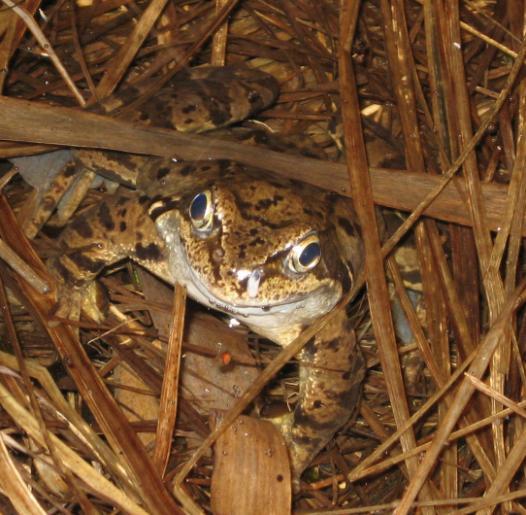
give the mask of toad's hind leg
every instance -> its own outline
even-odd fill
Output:
[[[357,344],[354,332],[350,327],[346,315],[343,310],[306,345],[300,356],[300,396],[289,425],[284,432],[289,447],[294,481],[297,483],[302,473],[316,455],[330,440],[336,431],[346,423],[356,408],[361,394],[361,385],[365,371],[365,364],[363,356]]]

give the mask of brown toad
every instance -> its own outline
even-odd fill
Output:
[[[248,170],[230,162],[214,161],[179,163],[142,157],[142,169],[137,194],[113,195],[75,218],[64,230],[60,239],[61,253],[48,264],[70,292],[80,294],[104,267],[125,258],[133,259],[167,282],[183,284],[191,297],[202,304],[234,316],[256,332],[282,345],[287,345],[307,326],[331,310],[351,285],[364,264],[359,228],[353,222],[356,218],[349,200],[300,184],[290,185],[276,179],[263,178],[261,171]],[[348,419],[358,400],[364,364],[347,317],[343,313],[309,342],[300,356],[300,397],[294,411],[282,426],[290,451],[295,478],[299,476],[314,456]]]

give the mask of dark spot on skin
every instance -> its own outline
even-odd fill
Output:
[[[211,122],[217,127],[220,127],[232,120],[231,114],[229,108],[229,104],[228,100],[220,101],[218,97],[211,97],[207,103],[207,107],[208,109]]]
[[[158,261],[161,259],[162,255],[160,248],[156,244],[152,243],[146,246],[139,243],[137,243],[135,247],[135,253],[138,259],[145,260]]]
[[[353,225],[346,218],[340,217],[338,219],[338,223],[342,226],[348,236],[355,236],[355,231]]]
[[[184,120],[184,124],[188,125],[192,123],[193,121],[193,119],[189,118]]]
[[[266,242],[260,237],[257,237],[249,242],[249,246],[253,247],[258,245],[262,245]]]
[[[175,109],[170,109],[167,107],[173,100],[173,95],[166,88],[162,89],[153,97],[142,106],[142,111],[148,114],[147,121],[151,124],[159,127],[170,128],[174,128],[174,123],[173,116],[175,112]]]
[[[142,232],[138,231],[136,231],[136,240],[141,240],[143,239],[143,235]]]
[[[299,151],[300,155],[304,156],[305,157],[317,158],[319,159],[320,158],[319,153],[310,149],[306,148],[301,148]]]
[[[106,153],[106,158],[110,163],[114,163],[113,167],[121,168],[130,169],[134,167],[134,161],[133,156],[122,152],[108,151]]]
[[[284,478],[282,474],[278,474],[276,478],[276,479],[278,482],[282,482],[284,479]]]
[[[59,257],[53,260],[52,265],[56,272],[58,276],[62,278],[66,284],[72,284],[76,285],[83,281],[76,281],[73,276],[69,269],[64,265]]]
[[[341,377],[345,380],[349,380],[351,376],[351,372],[350,370],[345,372],[344,372]]]
[[[117,207],[118,206],[121,206],[127,203],[128,199],[125,197],[119,197],[116,202]]]
[[[251,228],[249,232],[249,233],[251,236],[255,236],[257,234],[258,230],[257,228]]]
[[[196,111],[197,107],[195,104],[191,104],[189,105],[188,105],[181,109],[184,114],[188,114],[192,112]]]
[[[286,220],[281,221],[280,223],[276,223],[269,221],[268,217],[251,214],[254,207],[258,208],[257,206],[253,206],[251,203],[244,201],[240,198],[236,196],[236,203],[242,215],[246,220],[255,222],[259,225],[267,227],[271,229],[278,229],[286,226],[290,224],[290,221]]]
[[[148,121],[149,119],[149,114],[144,112],[140,112],[140,113],[139,117],[140,121]]]
[[[304,447],[308,449],[309,448],[313,449],[318,447],[322,441],[322,439],[318,438],[314,438],[307,436],[295,436],[294,435],[293,440],[297,445]]]
[[[314,338],[312,338],[305,346],[303,350],[303,351],[306,355],[311,357],[315,355],[318,349],[317,348],[316,342]]]
[[[246,258],[246,249],[245,245],[241,244],[240,247],[239,253],[238,255],[240,259],[242,259]]]
[[[143,205],[149,202],[150,200],[150,198],[146,195],[141,195],[138,200],[141,205]]]
[[[120,231],[123,232],[127,229],[127,224],[123,221],[121,221],[119,227]]]
[[[196,170],[194,165],[185,165],[180,171],[180,175],[183,176],[187,176]]]
[[[125,217],[127,213],[127,209],[125,208],[123,208],[119,210],[118,213],[120,217]]]
[[[405,270],[402,272],[402,276],[405,282],[409,282],[411,284],[419,284],[421,281],[421,277],[420,273],[416,270],[412,270],[407,272]]]
[[[113,230],[115,227],[115,225],[110,208],[108,207],[107,203],[102,203],[99,208],[98,215],[99,220],[103,226],[108,230]]]
[[[331,350],[334,351],[338,351],[339,347],[339,339],[337,338],[327,342],[325,342],[325,344],[326,348]]]
[[[93,235],[93,231],[91,225],[87,222],[86,218],[81,216],[75,219],[71,224],[71,228],[79,235],[84,238],[91,238]]]
[[[77,169],[76,164],[72,162],[66,164],[63,171],[63,175],[66,177],[70,177],[76,173]]]
[[[106,263],[104,260],[92,259],[87,256],[79,251],[79,252],[71,254],[67,257],[77,265],[79,269],[82,269],[95,274],[102,270]]]
[[[211,169],[211,166],[209,165],[203,165],[201,168],[201,170],[206,172],[207,171]]]
[[[259,211],[268,209],[272,204],[273,206],[273,201],[270,199],[260,199],[255,206],[256,210],[258,210]]]
[[[322,403],[321,400],[315,400],[313,404],[313,408],[316,409],[320,409],[322,407]]]
[[[167,167],[161,167],[157,172],[157,179],[161,179],[170,173],[170,169]]]
[[[260,94],[259,93],[255,91],[251,91],[248,96],[248,99],[251,104],[262,103],[262,99]]]

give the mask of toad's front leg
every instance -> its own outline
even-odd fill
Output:
[[[59,286],[58,307],[55,314],[60,318],[78,319],[81,305],[92,318],[100,319],[97,307],[93,304],[94,300],[89,294],[95,278],[104,268],[125,258],[130,258],[147,265],[162,267],[164,262],[164,244],[158,235],[154,224],[148,214],[148,200],[135,195],[127,196],[116,195],[107,197],[101,202],[79,214],[66,226],[59,239],[59,249],[56,255],[48,260],[49,271],[56,277]]]

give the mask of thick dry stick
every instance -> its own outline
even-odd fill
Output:
[[[83,111],[6,97],[0,97],[0,140],[117,150],[125,152],[170,157],[174,156],[187,160],[210,159],[233,159],[250,166],[256,166],[295,179],[301,180],[346,196],[350,196],[346,167],[342,164],[286,154],[265,149],[264,154],[259,149],[239,143],[215,139],[205,136],[184,134],[169,130],[148,127]],[[374,203],[410,212],[432,191],[442,182],[443,178],[426,174],[384,169],[371,169],[371,177]],[[454,178],[433,203],[425,210],[425,214],[435,218],[464,225],[472,225],[465,203],[463,182]],[[494,230],[498,229],[507,204],[506,188],[500,185],[488,184],[482,186],[488,224]]]
[[[47,283],[26,263],[0,238],[0,259],[4,260],[15,272],[36,290],[40,293],[47,293],[50,289]]]
[[[172,313],[172,320],[169,337],[160,399],[159,416],[156,433],[156,441],[153,462],[161,477],[164,477],[169,458],[173,434],[175,429],[178,400],[180,371],[180,364],[185,317],[186,299],[186,289],[181,284],[175,284]]]

